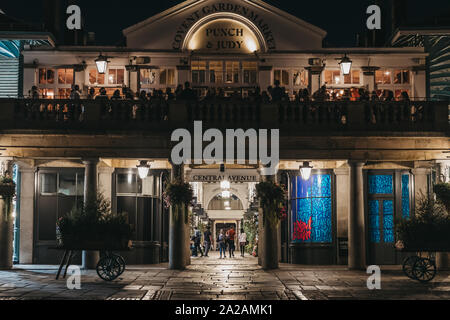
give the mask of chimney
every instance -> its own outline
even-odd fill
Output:
[[[407,20],[407,4],[406,0],[391,0],[391,4],[392,24],[392,34],[399,27],[403,26],[406,24]]]
[[[44,25],[45,29],[53,34],[57,42],[63,42],[64,33],[63,24],[63,19],[62,4],[63,0],[43,0],[44,20]]]

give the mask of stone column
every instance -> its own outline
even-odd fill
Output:
[[[348,236],[349,234],[349,246],[348,267],[352,270],[364,270],[366,266],[365,226],[364,207],[364,189],[363,168],[365,163],[361,161],[349,161],[350,168],[349,213]]]
[[[84,202],[85,204],[91,201],[95,201],[97,196],[97,187],[98,183],[97,168],[99,161],[98,157],[93,159],[84,159],[83,163],[85,166],[85,171],[84,194]],[[82,258],[83,269],[95,269],[100,258],[98,251],[83,251]]]
[[[278,242],[279,242],[278,231],[279,226],[275,227],[270,224],[264,217],[265,212],[260,207],[260,218],[259,223],[262,224],[262,234],[259,238],[260,243],[258,247],[258,254],[261,254],[261,265],[263,269],[267,270],[278,269],[279,265]],[[261,175],[262,181],[275,181],[277,176],[267,176]]]
[[[450,253],[437,253],[436,256],[436,263],[438,270],[442,271],[446,271],[450,270]],[[438,162],[436,163],[437,169],[437,179],[436,183],[446,183],[447,179],[445,167],[445,163]]]
[[[34,216],[34,210],[35,178],[35,168],[23,165],[20,162],[19,166],[20,178],[20,235],[19,264],[33,264],[33,256]]]
[[[189,243],[190,245],[188,225],[185,220],[185,212],[183,211],[177,215],[175,213],[175,208],[171,206],[170,213],[169,236],[169,269],[174,270],[183,270],[190,264]],[[184,165],[172,165],[172,182],[178,180],[184,181]],[[185,210],[189,210],[186,207]]]
[[[108,167],[100,167],[98,170],[98,191],[101,192],[106,200],[111,201],[112,199],[112,176],[114,172],[114,168]]]
[[[429,175],[431,174],[431,170],[428,168],[417,168],[412,170],[414,177],[415,198],[416,204],[418,199],[422,196],[427,196],[430,192],[428,184]]]
[[[14,227],[13,207],[12,203],[13,197],[7,194],[9,191],[4,194],[0,194],[0,269],[11,269],[13,265],[13,225]],[[6,160],[8,161],[2,161],[1,166],[2,176],[7,175],[12,177],[12,161]]]
[[[349,168],[339,168],[334,170],[336,178],[336,196],[337,218],[337,234],[338,238],[348,238],[349,214],[349,206],[350,202],[349,197]],[[338,255],[338,265],[344,265],[348,264],[347,257],[342,257]]]

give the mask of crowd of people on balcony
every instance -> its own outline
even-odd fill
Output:
[[[136,119],[143,106],[151,104],[159,104],[174,101],[203,102],[217,102],[221,101],[240,102],[259,104],[279,103],[293,101],[305,104],[312,118],[316,118],[318,111],[317,103],[312,102],[354,101],[371,102],[391,102],[396,101],[394,94],[391,90],[375,91],[370,92],[363,88],[328,89],[325,85],[311,95],[307,88],[294,92],[293,99],[289,96],[285,88],[281,87],[279,81],[275,81],[275,85],[268,87],[266,91],[262,91],[258,86],[244,95],[236,90],[227,96],[224,88],[218,88],[212,87],[206,90],[206,94],[200,95],[198,90],[193,89],[188,81],[184,86],[180,85],[173,91],[172,87],[164,90],[154,90],[150,92],[143,90],[136,94],[130,89],[124,86],[121,90],[117,89],[109,97],[105,88],[100,88],[98,95],[93,87],[89,89],[86,99],[106,102],[107,107],[104,113],[113,114],[114,110],[111,106],[114,102],[125,101],[137,101],[130,106],[130,117]],[[58,113],[58,118],[66,120],[78,118],[81,122],[84,118],[85,108],[83,103],[55,105],[42,103],[37,108],[36,104],[31,104],[32,112],[39,108],[40,113],[51,111]],[[387,112],[382,104],[372,104],[370,112],[370,122],[376,124],[379,117]],[[68,99],[72,100],[81,100],[83,96],[78,85],[73,85]],[[416,121],[416,114],[421,112],[420,107],[408,106],[409,119]],[[30,99],[40,99],[38,87],[33,86],[29,93]],[[345,124],[347,116],[342,107],[337,110],[339,121]],[[410,102],[409,94],[404,90],[397,101]],[[330,113],[336,113],[336,110],[331,111],[332,105],[326,110]],[[167,111],[163,112],[163,117],[167,119]]]

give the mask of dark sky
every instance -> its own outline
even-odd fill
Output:
[[[338,46],[351,46],[355,45],[356,34],[364,30],[367,17],[365,13],[367,6],[378,2],[384,11],[389,11],[389,0],[324,0],[320,1],[314,0],[267,0],[265,1],[329,32],[326,41],[331,45]],[[119,42],[121,38],[121,31],[125,28],[143,20],[172,6],[182,2],[175,0],[128,0],[124,1],[110,0],[77,0],[86,19],[87,30],[96,32],[96,36],[98,44],[114,44]],[[33,1],[25,0],[2,0],[0,7],[9,15],[34,23],[39,23],[43,16],[42,1],[38,0]],[[408,5],[407,16],[410,21],[417,21],[437,15],[450,14],[450,0],[407,0]],[[387,13],[382,16],[384,21],[383,28],[389,29],[390,19]]]

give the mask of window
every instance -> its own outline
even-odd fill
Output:
[[[58,84],[67,84],[71,85],[73,84],[74,76],[74,70],[72,69],[58,69]]]
[[[293,85],[296,86],[307,87],[309,83],[308,78],[308,74],[306,70],[304,69],[302,70],[294,70],[293,73]]]
[[[223,61],[210,61],[209,64],[210,84],[223,84],[224,80],[223,67]]]
[[[395,70],[394,73],[394,84],[409,84],[410,82],[410,71],[408,70]]]
[[[71,90],[72,89],[66,88],[59,88],[58,91],[58,98],[61,99],[68,99],[70,98]]]
[[[205,84],[206,80],[206,61],[193,61],[191,66],[192,70],[192,82],[195,84]]]
[[[134,173],[129,173],[118,174],[117,177],[117,194],[134,194],[138,193],[138,188],[137,175]]]
[[[160,72],[160,85],[164,85],[171,86],[175,85],[175,70],[173,69],[161,69]]]
[[[410,175],[408,174],[403,174],[401,179],[402,187],[401,185],[402,191],[402,214],[403,218],[408,218],[411,216],[410,193]]]
[[[94,85],[104,85],[105,83],[105,74],[99,74],[97,70],[98,69],[90,69],[89,72],[89,84]]]
[[[239,68],[240,70],[239,64],[240,66],[239,62],[231,61],[226,61],[226,83],[239,83]]]
[[[108,72],[108,84],[113,85],[120,85],[124,84],[124,69],[109,69]]]
[[[55,97],[55,91],[52,89],[39,89],[39,93],[42,98],[45,99],[54,99]],[[69,94],[70,96],[70,93]]]
[[[280,85],[283,86],[289,86],[289,72],[286,70],[274,70],[274,84],[276,81],[280,81]]]
[[[156,77],[156,73],[155,70],[149,69],[140,69],[140,79],[141,85],[151,85],[155,84]]]
[[[391,84],[391,78],[392,72],[389,70],[377,70],[375,76],[375,80],[377,84]]]
[[[51,195],[56,194],[57,190],[57,174],[55,173],[48,173],[44,174],[40,174],[40,185],[41,195]]]
[[[292,192],[291,196],[292,208],[292,219],[293,226],[292,241],[296,243],[333,243],[332,220],[332,179],[331,174],[313,174],[308,181],[303,180],[300,176],[292,178]]]
[[[345,75],[344,78],[344,84],[360,84],[360,71],[358,70],[353,70],[349,75]]]
[[[325,83],[328,85],[336,85],[341,84],[341,72],[337,70],[325,70],[324,75],[325,79]]]
[[[257,62],[244,62],[242,63],[243,69],[243,80],[244,84],[256,84],[257,82],[257,68],[258,70]]]
[[[42,68],[40,69],[39,70],[39,84],[43,85],[48,84],[54,84],[55,82],[55,71],[52,69]]]

